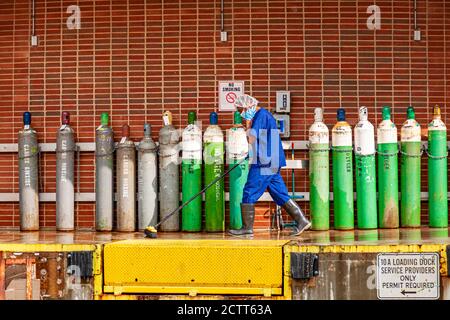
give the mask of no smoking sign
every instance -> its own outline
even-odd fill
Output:
[[[234,111],[235,109],[234,104],[237,98],[244,94],[244,81],[219,81],[219,111]]]

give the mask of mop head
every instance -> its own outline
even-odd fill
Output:
[[[157,232],[156,228],[152,226],[148,226],[144,231],[145,234],[147,238],[157,238]]]

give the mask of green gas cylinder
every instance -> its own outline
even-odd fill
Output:
[[[213,112],[210,115],[210,126],[208,126],[204,134],[204,151],[205,173],[205,179],[204,184],[207,185],[215,179],[223,174],[224,170],[224,138],[221,129],[218,125],[218,117],[217,113]],[[208,232],[223,232],[225,228],[225,217],[224,180],[222,178],[205,192],[205,230]]]
[[[355,139],[355,153],[356,171],[355,175],[357,198],[357,223],[359,229],[372,229],[377,228],[377,211],[376,188],[375,150],[374,131],[374,127],[368,120],[368,112],[366,107],[362,106],[359,110],[359,121],[355,127],[354,131]]]
[[[329,230],[329,165],[329,131],[327,127],[323,122],[323,108],[315,108],[314,113],[314,121],[309,130],[309,155],[310,201],[310,205],[312,225],[313,230]]]
[[[242,220],[240,204],[242,203],[243,191],[247,179],[249,167],[248,166],[248,160],[246,160],[236,168],[229,173],[229,195],[230,217],[230,229],[240,229],[242,226]],[[231,168],[247,156],[248,152],[248,144],[246,131],[242,124],[242,118],[239,112],[237,110],[234,114],[234,126],[227,131],[227,155],[229,168]]]
[[[354,207],[353,184],[353,170],[352,147],[352,128],[345,119],[345,109],[339,108],[337,112],[337,122],[332,130],[332,151],[333,173],[333,193],[334,215],[334,223],[335,229],[342,230],[354,229]]]
[[[441,118],[441,114],[439,106],[434,106],[434,112],[433,119],[428,126],[428,184],[429,206],[429,226],[439,228],[448,228],[448,207],[447,184],[447,136],[446,127]]]
[[[398,154],[397,129],[395,125],[391,120],[391,114],[390,107],[384,105],[382,112],[382,120],[377,129],[377,138],[378,178],[378,195],[379,193],[378,204],[379,211],[378,220],[379,228],[398,228],[399,224],[398,188]]]
[[[188,125],[184,130],[182,134],[182,202],[184,203],[201,190],[202,156],[202,130],[195,124],[196,118],[196,112],[188,112]],[[182,231],[193,232],[201,231],[202,219],[202,198],[198,197],[182,209]]]
[[[401,129],[401,214],[401,227],[420,227],[421,223],[420,213],[421,213],[420,185],[421,181],[420,173],[421,169],[421,129],[419,124],[415,119],[415,115],[413,107],[409,106],[407,110],[407,116],[408,118],[404,123]]]

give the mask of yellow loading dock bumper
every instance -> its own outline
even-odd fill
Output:
[[[104,245],[104,293],[117,295],[126,294],[188,294],[193,297],[199,294],[232,295],[262,295],[266,297],[283,295],[283,245],[289,241],[274,240],[250,241],[246,240],[125,240]]]

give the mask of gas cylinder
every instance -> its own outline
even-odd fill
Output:
[[[397,129],[395,125],[391,120],[391,111],[389,106],[384,106],[382,110],[382,120],[377,129],[377,148],[378,170],[378,224],[379,228],[398,228],[399,224],[398,188],[398,154]]]
[[[113,222],[114,195],[113,190],[113,172],[114,134],[112,128],[108,127],[109,118],[107,113],[102,113],[101,118],[101,125],[96,130],[96,150],[95,154],[96,168],[96,231],[111,231]]]
[[[401,227],[420,227],[421,222],[420,215],[421,208],[420,197],[420,187],[421,179],[420,175],[421,163],[421,128],[419,124],[415,119],[415,112],[411,105],[407,110],[407,119],[404,123],[401,129],[401,214]]]
[[[362,106],[359,110],[359,121],[355,127],[354,131],[355,139],[355,151],[356,173],[357,208],[357,223],[359,229],[370,229],[377,228],[377,210],[376,187],[375,152],[374,127],[368,120],[368,112],[366,107]]]
[[[229,200],[230,214],[229,229],[240,229],[242,226],[242,218],[240,205],[242,201],[244,187],[246,183],[249,169],[248,160],[246,160],[236,168],[229,173]],[[230,169],[232,167],[247,156],[249,147],[248,144],[246,131],[242,123],[242,118],[239,112],[235,110],[234,115],[234,126],[227,131],[227,162]]]
[[[329,131],[327,127],[323,122],[323,108],[315,108],[314,113],[314,121],[309,130],[309,168],[310,190],[310,206],[312,225],[313,230],[329,230]]]
[[[182,134],[182,202],[184,203],[201,190],[202,156],[202,131],[196,124],[196,112],[188,112],[188,125],[184,130]],[[182,209],[182,231],[195,232],[201,231],[202,221],[202,197],[198,197]]]
[[[428,184],[429,206],[429,226],[439,228],[448,228],[448,207],[447,184],[447,136],[446,127],[441,118],[440,106],[434,106],[433,119],[428,126]]]
[[[159,164],[160,210],[160,219],[162,219],[179,207],[179,144],[180,137],[178,132],[172,124],[172,115],[170,111],[166,111],[163,115],[164,126],[161,129],[159,133]],[[175,214],[161,225],[161,231],[179,231],[179,215]]]
[[[135,164],[136,152],[134,142],[129,137],[129,126],[125,124],[122,127],[122,137],[117,146],[116,166],[117,170],[116,178],[117,190],[117,231],[126,232],[131,232],[135,231],[135,226],[136,222],[135,215],[136,193],[135,186],[136,175]]]
[[[56,153],[56,229],[62,231],[70,231],[74,229],[74,155],[76,147],[74,139],[74,132],[70,125],[70,114],[67,112],[62,112],[62,125],[57,132]]]
[[[224,170],[224,138],[221,129],[218,125],[218,117],[217,113],[213,112],[210,115],[210,124],[207,128],[204,134],[204,150],[205,172],[205,179],[204,184],[206,185],[213,181],[216,178],[223,174]],[[224,181],[222,178],[205,192],[205,230],[208,232],[219,232],[224,231],[224,226],[225,222],[224,215],[225,210],[224,191]]]
[[[19,131],[18,138],[19,175],[19,190],[20,212],[20,229],[23,231],[35,231],[39,230],[39,201],[38,178],[38,159],[39,149],[36,132],[31,126],[31,113],[26,111],[23,115],[23,120],[24,126],[23,130]]]
[[[144,123],[144,136],[138,146],[138,230],[144,230],[149,225],[153,226],[157,223],[158,215],[158,190],[157,167],[157,158],[156,154],[157,150],[157,146],[151,137],[151,127],[149,123]]]
[[[353,184],[353,165],[352,130],[350,125],[346,122],[345,115],[345,109],[339,108],[337,112],[337,122],[332,130],[332,152],[333,174],[333,192],[334,214],[334,227],[339,230],[354,229],[354,207]]]

